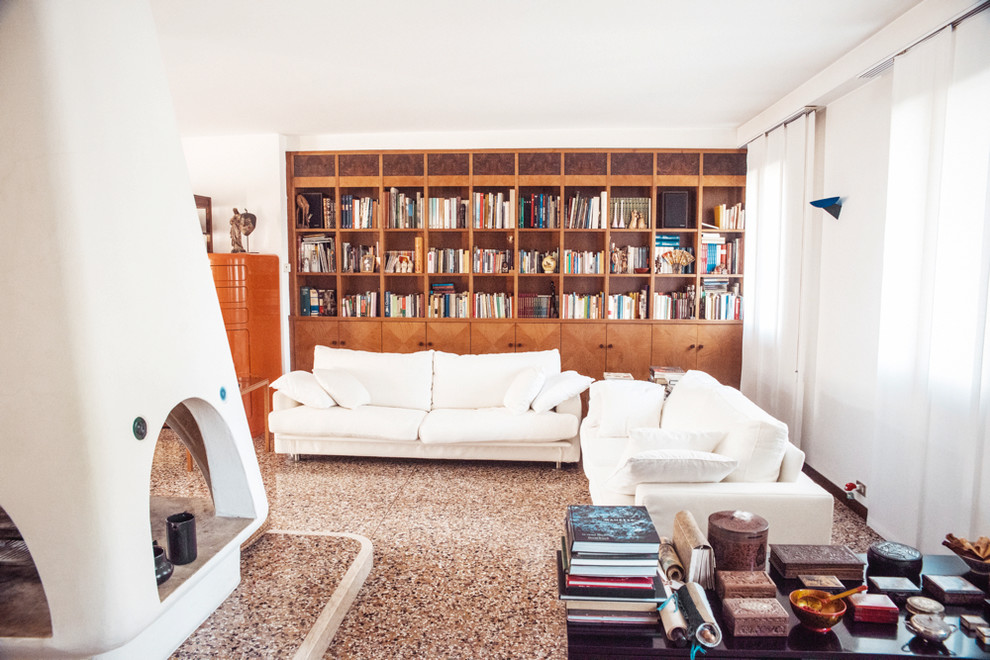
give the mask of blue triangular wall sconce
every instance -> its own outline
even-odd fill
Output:
[[[840,197],[829,197],[816,200],[810,202],[812,206],[823,209],[835,218],[838,219],[842,206]]]

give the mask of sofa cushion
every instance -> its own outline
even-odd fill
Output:
[[[583,469],[590,483],[601,485],[614,473],[618,465],[618,461],[631,439],[627,437],[608,437],[600,435],[598,426],[587,416],[581,424],[580,431],[581,460]]]
[[[719,482],[735,469],[738,463],[735,459],[713,453],[700,451],[671,449],[660,449],[643,451],[622,457],[618,468],[604,483],[605,488],[617,492],[631,495],[635,494],[636,486],[642,483],[702,483]]]
[[[369,393],[360,380],[348,371],[343,369],[314,369],[314,376],[317,381],[336,402],[340,406],[351,409],[370,404],[371,400]]]
[[[348,410],[339,406],[327,409],[318,409],[302,406],[271,412],[269,416],[269,429],[273,433],[302,436],[362,437],[386,440],[407,441],[417,441],[420,425],[428,413],[418,410],[367,405]]]
[[[517,374],[510,385],[503,398],[503,405],[515,414],[522,414],[530,408],[532,402],[539,393],[546,379],[545,373],[539,369],[528,367]]]
[[[318,382],[313,373],[297,370],[282,375],[271,384],[271,388],[279,392],[298,403],[316,408],[327,408],[337,405],[327,392]]]
[[[432,395],[433,371],[433,350],[405,354],[374,352],[316,346],[314,350],[314,372],[318,369],[344,369],[356,377],[369,392],[371,405],[424,410],[429,411]]]
[[[594,379],[584,376],[573,370],[569,370],[558,374],[548,375],[542,388],[531,404],[532,409],[537,412],[545,412],[551,410],[561,403],[584,392],[592,384]]]
[[[674,388],[664,405],[661,425],[663,429],[724,431],[726,436],[713,451],[738,460],[739,465],[724,481],[771,482],[778,479],[781,464],[788,441],[787,426],[764,411],[734,388],[721,385],[705,373],[689,370]]]
[[[433,361],[433,409],[456,409],[501,408],[504,404],[504,396],[518,373],[529,367],[543,370],[548,377],[560,372],[560,356],[557,349],[545,351],[469,355],[459,355],[436,350]]]
[[[503,406],[475,409],[446,408],[432,410],[420,426],[420,439],[425,443],[449,443],[502,441],[513,442],[545,442],[569,439],[577,435],[578,421],[574,415],[551,412],[537,413],[531,410],[518,415]]]
[[[662,407],[665,394],[665,387],[645,381],[615,380],[606,380],[594,383],[590,389],[590,400],[596,400],[595,413],[601,434],[605,436],[628,436],[635,427],[652,427],[659,428]],[[589,403],[589,417],[591,412]]]
[[[677,430],[658,428],[643,427],[632,429],[630,436],[633,443],[641,451],[663,449],[691,450],[711,453],[726,436],[725,432],[717,431]]]

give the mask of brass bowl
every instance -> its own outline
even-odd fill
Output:
[[[824,591],[812,589],[798,589],[791,592],[789,596],[789,602],[792,610],[803,626],[816,632],[823,633],[828,631],[840,621],[846,610],[845,600],[840,599],[823,604],[820,610],[810,609],[799,604],[799,600],[808,596],[820,599],[825,599],[833,595]]]

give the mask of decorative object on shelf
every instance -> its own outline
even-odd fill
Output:
[[[838,220],[842,205],[840,197],[830,197],[812,201],[809,203],[814,207],[823,209]]]
[[[174,570],[174,565],[166,558],[165,549],[158,545],[157,540],[153,540],[153,552],[154,556],[156,581],[159,586],[170,578]]]
[[[171,563],[177,565],[189,564],[195,560],[197,556],[196,521],[194,515],[188,512],[176,514],[166,517],[166,527],[168,551],[168,558]]]
[[[644,229],[648,228],[644,215],[639,210],[633,210],[630,214],[630,222],[628,226],[629,229]]]
[[[246,240],[256,227],[257,221],[255,214],[249,213],[246,208],[243,213],[234,208],[233,210],[234,214],[230,220],[231,253],[238,253],[249,252],[249,248],[247,251],[241,241],[242,234]]]
[[[375,272],[375,255],[371,252],[367,252],[361,257],[360,272],[371,273]]]
[[[767,562],[767,544],[770,524],[761,516],[745,511],[726,511],[715,512],[709,515],[707,532],[708,538],[714,552],[716,566],[719,570],[734,571],[765,571]]]
[[[903,577],[916,581],[918,580],[922,570],[923,558],[919,550],[910,546],[891,541],[882,541],[872,544],[867,550],[868,572],[869,576],[880,576]]]
[[[656,267],[657,273],[662,272],[660,258],[672,267],[674,273],[679,274],[683,274],[685,268],[695,261],[694,256],[685,250],[677,249],[663,253],[662,257],[658,257]]]
[[[543,257],[542,262],[542,266],[544,273],[551,274],[556,273],[557,260],[555,254],[548,254]]]

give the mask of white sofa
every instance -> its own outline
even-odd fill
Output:
[[[298,456],[308,454],[362,456],[533,461],[576,462],[581,457],[578,434],[581,411],[580,394],[593,380],[569,371],[561,375],[559,350],[477,355],[461,355],[431,350],[405,354],[372,352],[316,346],[313,372],[293,372],[276,381],[269,427],[274,436],[274,451]],[[311,399],[299,386],[308,377],[317,379],[331,400],[329,405]]]
[[[725,510],[742,510],[757,514],[768,520],[770,543],[831,543],[833,497],[802,472],[805,454],[788,440],[786,425],[770,416],[734,388],[722,385],[703,371],[688,371],[665,400],[661,387],[650,383],[623,381],[600,381],[591,386],[588,416],[583,420],[580,433],[583,462],[593,502],[601,505],[634,504],[646,506],[661,534],[671,535],[674,516],[680,510],[689,510],[705,531],[709,514]]]

